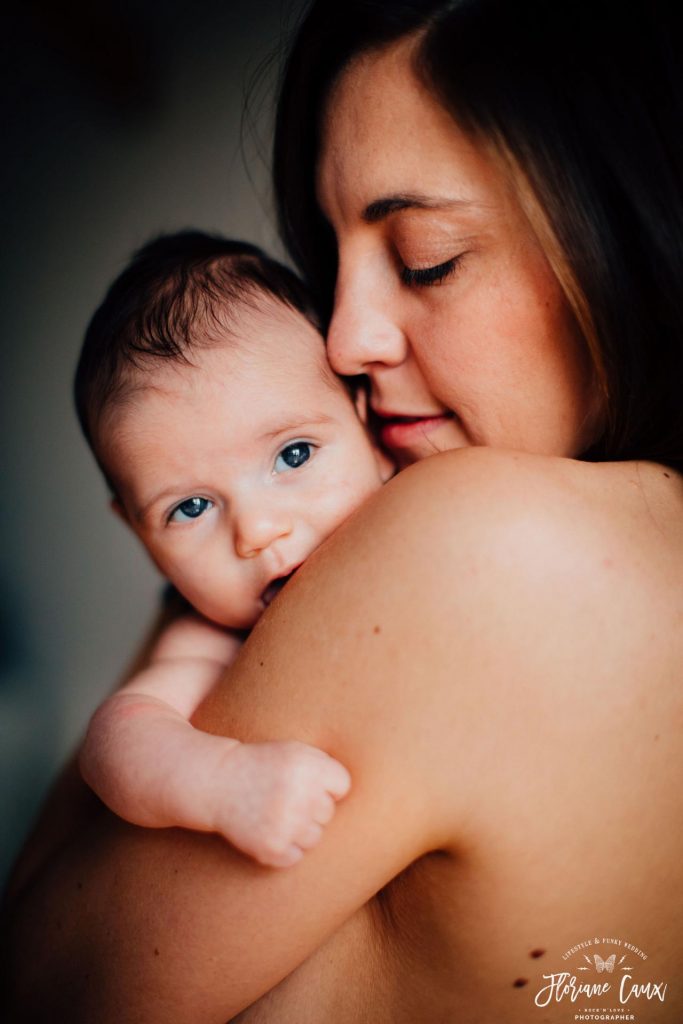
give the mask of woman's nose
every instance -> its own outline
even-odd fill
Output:
[[[284,509],[275,507],[244,507],[235,513],[234,524],[234,544],[237,555],[242,558],[253,558],[266,549],[279,539],[291,533],[291,520]]]
[[[379,289],[373,289],[370,282],[344,283],[341,278],[336,291],[334,310],[327,337],[327,351],[330,364],[339,375],[349,376],[365,373],[372,375],[373,366],[398,366],[405,360],[408,349],[407,340],[399,321],[399,310],[389,294]]]

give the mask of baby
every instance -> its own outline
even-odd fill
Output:
[[[346,388],[329,367],[313,307],[299,279],[253,247],[192,231],[158,239],[142,249],[111,287],[88,328],[76,375],[75,394],[81,426],[112,491],[112,507],[137,535],[157,566],[194,609],[172,624],[159,638],[147,666],[94,713],[80,756],[82,776],[108,806],[127,821],[150,827],[179,826],[218,833],[263,864],[284,867],[296,863],[317,841],[351,783],[345,767],[321,751],[296,741],[247,744],[194,730],[190,717],[238,652],[245,630],[249,630],[308,556],[391,474],[391,468],[373,447]]]

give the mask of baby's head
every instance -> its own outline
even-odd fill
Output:
[[[158,239],[141,249],[110,289],[88,327],[76,374],[75,395],[80,424],[112,491],[112,505],[141,540],[157,566],[197,610],[217,623],[238,628],[250,628],[286,579],[350,513],[387,478],[386,466],[371,444],[344,384],[330,371],[314,310],[303,286],[293,273],[253,247],[193,231]]]

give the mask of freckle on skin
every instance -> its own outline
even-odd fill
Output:
[[[154,950],[154,954],[155,956],[159,956],[159,952],[158,948],[155,948]]]
[[[542,948],[536,948],[529,953],[530,957],[535,959],[539,958],[545,954],[546,950]]]
[[[659,734],[657,734],[654,736],[654,740],[657,741],[658,741],[660,737]]]
[[[265,662],[261,661],[259,663],[260,667],[263,667],[264,663]]]
[[[375,634],[379,634],[380,632],[380,627],[379,625],[375,625],[373,629],[373,633]]]
[[[668,472],[664,472],[663,474],[666,478],[670,478],[670,474]]]
[[[513,983],[513,987],[518,988],[523,987],[528,984],[528,979],[522,978],[517,978]]]

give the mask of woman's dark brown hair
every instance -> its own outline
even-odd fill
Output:
[[[315,203],[315,171],[326,101],[335,80],[355,57],[412,34],[416,36],[415,70],[467,133],[487,148],[513,181],[524,209],[561,284],[588,346],[607,412],[604,435],[584,457],[603,460],[650,459],[683,469],[683,86],[681,71],[681,37],[674,3],[663,0],[451,0],[314,0],[298,31],[284,73],[277,116],[274,161],[275,186],[282,238],[328,316],[331,309],[336,269],[336,240]]]

